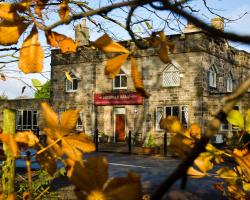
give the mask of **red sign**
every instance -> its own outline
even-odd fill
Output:
[[[113,105],[141,105],[142,103],[142,96],[138,95],[136,92],[124,92],[122,93],[98,93],[94,94],[94,104],[98,106]]]

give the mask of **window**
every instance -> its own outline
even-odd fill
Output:
[[[221,126],[221,131],[236,131],[239,129],[235,127],[230,124],[229,123],[226,118],[222,123]],[[232,109],[236,110],[240,110],[240,106],[238,105],[237,105]]]
[[[183,126],[183,127],[187,128],[188,126],[188,107],[186,106],[159,106],[161,107],[156,107],[156,130],[161,130],[159,124],[162,117],[171,116],[176,116],[181,122]]]
[[[169,64],[169,65],[163,72],[163,87],[167,87],[180,86],[180,73],[179,69],[176,68],[173,64]]]
[[[233,85],[231,76],[227,78],[226,83],[227,92],[232,92],[232,83]]]
[[[80,112],[79,114],[79,118],[78,118],[76,126],[76,130],[81,131],[83,131],[83,112]]]
[[[217,88],[216,87],[216,78],[217,76],[216,71],[214,67],[210,68],[212,69],[209,69],[208,75],[209,81],[209,87]]]
[[[127,89],[127,78],[125,73],[121,70],[119,74],[116,76],[115,77],[113,81],[113,88],[116,89]]]
[[[35,110],[18,110],[16,114],[16,129],[19,130],[36,130],[38,126],[37,117],[37,111]]]
[[[72,81],[71,81],[66,78],[66,92],[73,92],[77,91],[78,85],[78,80],[75,76],[71,74],[71,77]]]

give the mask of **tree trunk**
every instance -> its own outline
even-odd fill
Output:
[[[15,172],[15,160],[14,158],[9,151],[7,146],[5,145],[7,144],[3,144],[3,148],[5,152],[7,158],[6,161],[3,162],[2,167],[2,183],[3,193],[6,199],[7,199],[8,196],[14,192]],[[3,114],[3,133],[8,134],[15,134],[15,112],[12,110],[8,109],[4,109]]]

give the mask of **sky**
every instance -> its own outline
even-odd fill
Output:
[[[40,80],[43,83],[50,79],[50,57],[45,59],[44,64],[44,71],[40,74],[30,74],[26,75],[21,72],[13,72],[12,70],[17,71],[18,67],[17,63],[12,63],[6,66],[7,71],[5,75],[8,77],[6,81],[0,81],[0,95],[3,94],[7,95],[9,99],[14,99],[20,96],[24,96],[33,97],[34,93],[34,89],[31,86],[31,80],[35,78]],[[216,12],[222,15],[232,19],[237,19],[242,13],[248,13],[240,19],[230,23],[226,25],[225,30],[235,32],[239,34],[245,35],[250,34],[250,30],[249,26],[250,20],[250,4],[249,0],[242,0],[238,1],[232,0],[208,0],[208,5],[212,7],[217,9]],[[103,20],[102,24],[106,29],[111,30],[107,33],[112,36],[112,32],[117,38],[115,39],[130,39],[127,33],[121,28],[116,27],[112,24],[104,22]],[[200,11],[200,18],[209,23],[209,22],[212,17],[213,16],[201,7],[201,0],[193,0],[193,8]],[[139,10],[138,12],[138,16],[144,18],[150,17],[149,18],[153,28],[161,28],[161,25],[154,15],[150,15],[150,16]],[[74,36],[73,24],[66,26],[62,26],[56,29],[56,31],[64,34],[73,38]],[[95,40],[104,33],[96,30],[95,26],[88,21],[87,20],[87,25],[91,31],[91,35],[90,40]],[[114,17],[121,22],[124,22],[126,16],[122,10],[118,9],[111,12],[110,16]],[[250,45],[243,44],[237,43],[231,43],[231,45],[239,49],[242,49],[250,52]],[[44,34],[40,34],[39,38],[42,45],[46,45]],[[160,12],[156,13],[163,17],[166,17],[166,12]],[[98,7],[96,1],[92,1],[96,3],[91,3],[90,6],[94,6]],[[25,85],[27,87],[22,95],[22,89]],[[99,20],[100,18],[97,17],[93,19]],[[170,34],[174,32],[170,31],[167,33]],[[100,1],[101,5],[105,1]],[[138,25],[136,29],[141,29]],[[74,23],[81,23],[78,21]],[[54,15],[51,17],[56,18]],[[3,66],[1,63],[0,67]],[[118,2],[117,0],[113,2]],[[20,43],[17,45],[20,46]]]

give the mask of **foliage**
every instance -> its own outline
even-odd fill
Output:
[[[33,194],[33,198],[35,198],[39,197],[39,199],[44,200],[49,199],[54,200],[58,199],[57,197],[57,193],[52,191],[49,191],[51,181],[51,177],[49,177],[48,173],[43,170],[40,170],[35,173],[37,174],[35,180],[34,178],[32,183],[33,185],[33,191],[32,189]],[[16,187],[17,195],[17,199],[23,199],[23,194],[29,190],[28,181],[26,180],[21,180],[21,181],[17,183],[18,187]],[[40,195],[41,193],[45,191],[45,190],[48,191],[41,196]]]
[[[3,92],[0,96],[0,100],[8,100],[8,96],[4,93]]]
[[[143,147],[153,147],[157,146],[155,143],[154,138],[152,132],[150,132],[147,143],[143,144]]]
[[[50,98],[51,84],[50,80],[49,82],[48,80],[47,82],[40,86],[35,87],[37,88],[37,91],[35,93],[35,98],[38,99],[43,99]]]

